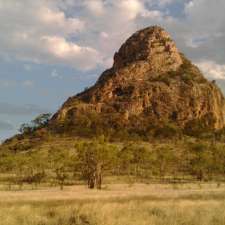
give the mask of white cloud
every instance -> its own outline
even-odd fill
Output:
[[[225,25],[224,27],[225,19],[224,9],[225,7],[225,1],[223,0],[212,1],[210,0],[194,0],[186,2],[185,13],[186,17],[182,18],[182,20],[178,21],[170,25],[170,29],[174,32],[178,42],[184,52],[191,57],[194,61],[198,61],[203,58],[209,61],[213,61],[218,62],[221,64],[225,64],[225,47],[224,43],[225,37]]]
[[[138,14],[140,14],[142,12],[143,8],[143,3],[142,5],[141,1],[137,0],[125,0],[118,2],[117,5],[121,10],[123,12],[124,16],[125,17],[129,20],[132,20],[136,18]]]
[[[215,2],[210,0],[193,0],[188,2],[187,2],[185,7],[185,11],[187,18],[186,25],[190,24],[193,26],[190,28],[188,27],[186,28],[190,33],[195,32],[199,34],[205,33],[213,35],[216,32],[221,31],[225,31],[224,23],[225,19],[224,9],[225,5],[225,1],[223,0],[217,0],[215,5]]]
[[[56,37],[50,36],[43,36],[41,40],[46,49],[48,53],[51,53],[51,56],[56,60],[58,60],[58,63],[67,63],[71,65],[76,68],[78,68],[82,70],[88,70],[94,68],[96,65],[96,63],[101,63],[101,57],[99,53],[94,49],[89,47],[82,47],[71,42],[68,42],[63,38],[55,36]]]
[[[4,58],[22,60],[27,63],[31,62],[40,64],[44,63],[51,64],[59,64],[69,66],[81,70],[90,70],[100,66],[104,68],[112,64],[112,60],[114,53],[126,39],[134,32],[141,27],[139,19],[144,18],[152,23],[161,21],[163,17],[163,13],[157,10],[151,10],[145,7],[146,0],[71,0],[50,0],[30,1],[26,0],[22,1],[10,0],[6,2],[1,0],[2,6],[1,14],[4,20],[0,22],[0,26],[2,34],[0,37],[0,55]]]
[[[7,1],[0,0],[1,6],[0,10],[1,16],[0,26],[1,30],[0,43],[0,55],[4,58],[16,58],[17,60],[21,60],[29,62],[41,63],[62,64],[77,68],[82,70],[95,68],[101,60],[101,57],[95,49],[86,45],[82,46],[78,43],[68,40],[80,34],[84,29],[85,23],[81,18],[67,17],[65,12],[61,11],[53,1],[47,1],[43,0],[37,1],[19,1],[11,0]]]
[[[79,9],[79,15],[86,24],[86,31],[82,35],[82,43],[86,43],[88,46],[98,50],[102,57],[101,61],[104,62],[100,65],[105,68],[112,65],[112,59],[114,54],[125,40],[137,30],[146,25],[140,24],[140,20],[143,18],[152,22],[147,24],[150,25],[156,23],[158,24],[161,20],[163,16],[163,12],[148,9],[145,4],[145,0],[101,0],[97,1],[83,0],[82,1],[78,0],[77,3],[77,9],[75,6],[74,12]],[[90,5],[94,4],[101,2],[101,9],[100,13],[93,18],[93,16],[90,12]]]
[[[225,64],[223,65],[217,64],[216,62],[212,61],[205,60],[207,61],[202,61],[196,64],[198,65],[198,66],[206,76],[207,77],[211,79],[220,79],[224,80],[225,78]]]
[[[38,11],[36,16],[40,23],[44,25],[44,28],[49,27],[50,30],[53,34],[56,33],[58,34],[60,30],[64,35],[71,34],[76,34],[77,31],[81,31],[83,30],[85,25],[83,21],[77,18],[66,18],[64,12],[60,11],[55,11],[47,7],[40,7],[40,9]]]
[[[203,55],[205,59],[225,64],[225,47],[224,43],[225,37],[225,16],[224,12],[225,0],[218,0],[216,4],[210,0],[187,0],[183,1],[175,0],[43,0],[35,1],[25,0],[21,1],[11,0],[0,0],[0,11],[1,17],[0,26],[1,30],[0,43],[0,54],[4,59],[11,60],[15,58],[21,60],[38,63],[60,64],[76,68],[82,70],[94,69],[98,66],[105,67],[111,65],[114,52],[117,51],[120,46],[133,32],[144,27],[157,24],[165,27],[172,35],[180,49],[195,61],[199,61]],[[178,18],[169,13],[166,7],[170,4],[174,4],[179,3],[179,8],[183,3],[185,16]]]
[[[163,17],[163,15],[161,11],[155,10],[149,11],[151,10],[146,10],[140,15],[142,16],[149,19],[157,19],[161,20]]]
[[[185,5],[185,9],[186,13],[189,13],[190,9],[191,11],[194,6],[194,1],[189,1],[191,2],[187,2]]]
[[[104,5],[102,1],[100,0],[93,0],[89,1],[86,1],[85,4],[87,8],[93,15],[98,16],[99,16],[103,15],[104,11]]]

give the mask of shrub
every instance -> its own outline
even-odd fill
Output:
[[[157,128],[157,126],[154,130],[154,137],[170,139],[172,139],[180,137],[182,134],[182,132],[180,128],[174,124],[170,123],[166,123],[160,127]]]

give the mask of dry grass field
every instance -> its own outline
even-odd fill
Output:
[[[0,191],[0,224],[3,225],[221,225],[225,224],[225,185],[209,184],[178,184],[174,185],[168,184],[135,184],[131,185],[125,184],[111,185],[105,186],[103,190],[89,190],[83,186],[78,186],[66,187],[64,191],[59,191],[58,188],[52,188],[35,190],[13,191]]]

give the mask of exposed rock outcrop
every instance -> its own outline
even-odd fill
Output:
[[[220,90],[214,83],[207,81],[196,66],[195,66],[178,51],[174,42],[165,30],[157,26],[153,26],[139,31],[132,35],[122,46],[119,51],[115,54],[113,67],[102,74],[94,86],[75,96],[68,99],[59,111],[52,118],[50,125],[62,124],[68,124],[72,127],[78,124],[80,119],[86,116],[89,120],[81,123],[85,126],[91,126],[96,125],[96,120],[105,127],[135,129],[146,131],[154,124],[173,123],[182,129],[190,125],[195,121],[199,121],[206,127],[214,129],[221,129],[224,125],[224,98]],[[100,121],[96,117],[101,118]]]

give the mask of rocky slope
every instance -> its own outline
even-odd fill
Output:
[[[50,127],[71,127],[86,127],[96,129],[98,125],[104,129],[108,128],[117,129],[137,130],[146,132],[153,126],[160,126],[167,123],[172,123],[180,128],[184,129],[198,122],[208,128],[215,129],[221,129],[224,125],[224,98],[221,92],[214,82],[210,82],[205,79],[197,67],[195,66],[178,51],[174,42],[166,31],[159,27],[154,26],[139,31],[134,34],[126,41],[115,55],[113,67],[105,71],[99,78],[95,85],[81,93],[68,99],[59,111],[55,114],[50,122]]]

